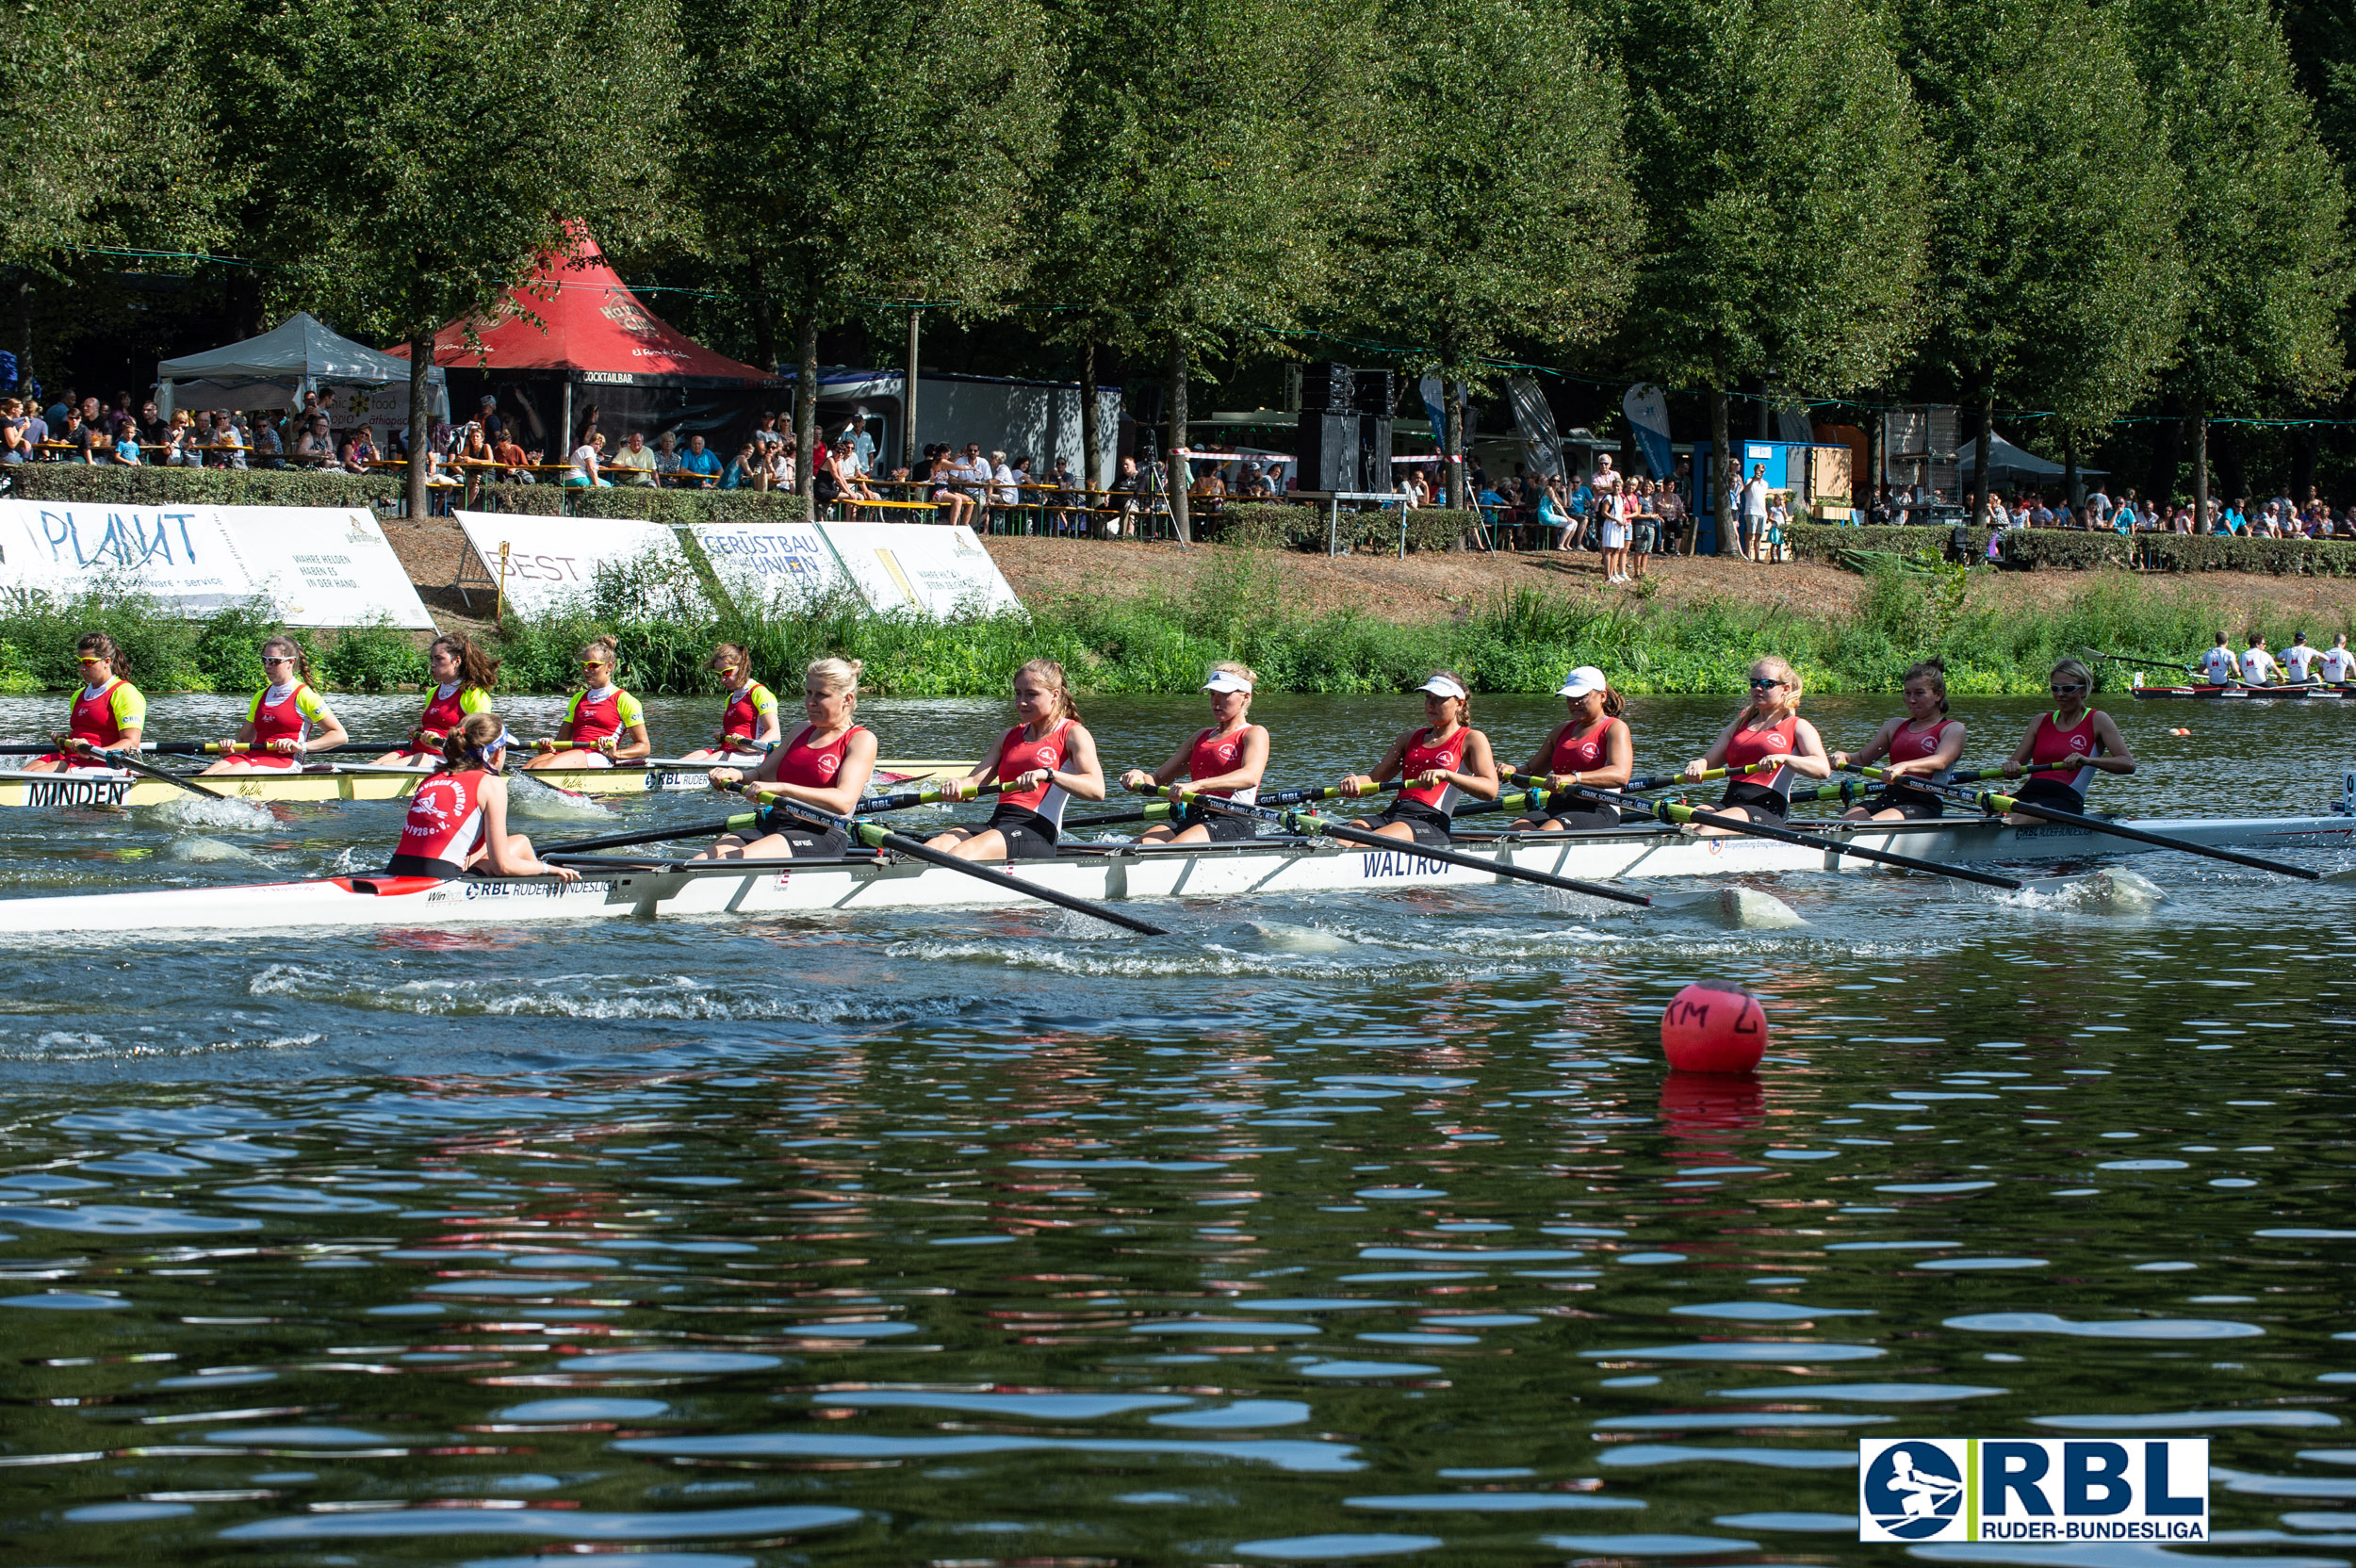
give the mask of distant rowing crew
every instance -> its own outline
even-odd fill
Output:
[[[2214,685],[2238,684],[2260,688],[2286,681],[2302,685],[2315,681],[2319,671],[2321,683],[2335,686],[2356,680],[2356,649],[2350,649],[2347,632],[2338,633],[2331,648],[2318,650],[2308,644],[2303,631],[2298,631],[2279,663],[2268,650],[2264,635],[2252,631],[2248,648],[2238,655],[2231,647],[2227,631],[2217,630],[2214,645],[2191,669]]]

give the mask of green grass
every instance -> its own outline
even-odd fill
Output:
[[[1192,692],[1212,661],[1237,658],[1256,668],[1267,690],[1333,694],[1401,691],[1439,665],[1455,668],[1481,692],[1550,692],[1574,664],[1599,664],[1623,692],[1738,694],[1751,659],[1772,651],[1792,660],[1814,691],[1895,691],[1908,663],[1934,652],[1946,658],[1951,689],[1967,694],[2037,694],[2053,660],[2092,647],[2149,659],[2152,670],[2205,649],[2216,628],[2252,629],[2189,587],[2102,573],[2055,612],[1974,608],[1960,573],[1871,569],[1864,604],[1853,614],[1821,619],[1746,601],[1668,605],[1629,597],[1606,604],[1525,589],[1442,623],[1396,624],[1352,610],[1308,614],[1287,599],[1281,558],[1255,551],[1220,552],[1186,593],[1108,599],[1073,596],[1035,605],[1031,613],[946,623],[868,614],[847,601],[709,610],[691,571],[608,573],[582,605],[562,613],[510,618],[499,645],[506,690],[543,693],[568,689],[576,648],[595,631],[618,634],[626,684],[643,694],[712,693],[704,660],[715,640],[746,644],[758,672],[776,686],[813,658],[833,654],[863,660],[866,690],[892,696],[1001,694],[1023,662],[1041,655],[1061,661],[1081,691],[1103,694]],[[105,629],[131,653],[135,679],[147,690],[249,691],[261,684],[258,643],[279,628],[251,608],[187,620],[134,595],[102,592],[66,604],[25,596],[0,602],[0,692],[62,691],[77,683],[72,645],[82,629]],[[424,679],[423,656],[396,629],[373,628],[305,639],[327,689],[375,690]],[[2263,617],[2256,626],[2279,645],[2299,629],[2320,645],[2349,626],[2347,611],[2326,618]],[[2123,686],[2124,673],[2110,665],[2099,672],[2106,688]]]

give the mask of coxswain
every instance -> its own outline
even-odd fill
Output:
[[[2240,656],[2241,677],[2244,683],[2254,688],[2266,686],[2282,674],[2281,668],[2267,649],[2264,636],[2254,631],[2250,635],[2250,646]]]
[[[497,714],[487,711],[469,714],[444,739],[442,762],[418,787],[411,799],[400,843],[387,867],[387,874],[450,880],[472,873],[507,876],[550,875],[566,882],[578,880],[577,871],[539,860],[527,836],[506,832],[507,784],[500,772],[512,742]]]
[[[1421,686],[1427,724],[1400,734],[1370,773],[1348,776],[1340,783],[1340,792],[1350,799],[1373,793],[1395,777],[1403,781],[1396,799],[1383,813],[1350,824],[1386,837],[1439,847],[1448,844],[1451,827],[1450,808],[1459,794],[1493,802],[1500,792],[1497,771],[1486,734],[1469,727],[1469,690],[1454,671],[1434,671]]]
[[[523,764],[527,771],[613,767],[616,761],[646,759],[651,749],[641,703],[614,681],[618,650],[611,638],[597,638],[579,649],[578,662],[583,689],[572,697],[557,739],[534,742],[541,754]]]
[[[2335,634],[2334,645],[2321,654],[2321,672],[2323,680],[2330,685],[2339,685],[2356,678],[2356,649],[2349,648],[2348,632]]]
[[[716,790],[744,782],[766,786],[777,794],[841,816],[853,814],[872,777],[879,747],[874,733],[854,722],[861,662],[825,657],[805,667],[803,709],[807,720],[789,743],[773,748],[748,775],[734,767],[713,768],[710,779]],[[767,807],[753,829],[726,836],[695,858],[842,858],[849,849],[844,829],[796,816],[788,811]]]
[[[227,755],[205,769],[200,776],[300,769],[310,749],[330,750],[349,740],[344,727],[311,685],[307,652],[290,638],[279,636],[268,639],[260,649],[267,683],[251,703],[247,721],[239,727],[235,743],[245,749]]]
[[[722,643],[716,645],[706,666],[720,677],[728,698],[714,736],[714,744],[687,753],[683,760],[727,762],[750,766],[776,746],[782,733],[777,700],[768,688],[752,678],[748,653],[741,644]]]
[[[2038,716],[2001,773],[2009,779],[2027,774],[2027,781],[2014,794],[2017,799],[2075,812],[2085,809],[2086,788],[2097,772],[2130,776],[2136,764],[2109,715],[2086,707],[2093,678],[2086,665],[2074,659],[2064,659],[2053,666],[2048,680],[2054,710]],[[2024,825],[2041,820],[2015,812],[2006,821]]]
[[[444,737],[454,731],[468,714],[491,710],[491,692],[498,680],[499,662],[462,633],[450,633],[436,638],[428,650],[429,676],[436,685],[407,746],[385,753],[375,760],[382,765],[432,766],[440,759]]]
[[[136,753],[140,745],[145,711],[144,696],[128,681],[128,660],[106,633],[92,630],[77,641],[77,660],[85,685],[73,702],[67,733],[57,737],[61,750],[27,760],[23,771],[44,772],[71,768],[104,768],[112,764],[88,754],[94,749],[117,749]]]
[[[2313,667],[2323,656],[2321,650],[2315,647],[2307,642],[2303,630],[2295,631],[2293,643],[2285,648],[2282,661],[2289,679],[2296,684],[2308,684],[2313,682]]]
[[[1208,694],[1211,723],[1154,771],[1132,770],[1123,775],[1121,784],[1130,790],[1163,789],[1174,802],[1186,791],[1249,805],[1254,802],[1269,758],[1270,739],[1268,730],[1248,718],[1257,675],[1242,663],[1228,662],[1213,664],[1201,690]],[[1140,836],[1143,842],[1230,842],[1252,840],[1256,826],[1252,819],[1183,804],[1171,821],[1155,825]]]
[[[1509,825],[1509,830],[1564,831],[1612,828],[1620,825],[1618,807],[1562,792],[1574,786],[1612,790],[1623,788],[1633,775],[1633,749],[1630,729],[1621,717],[1623,704],[1599,667],[1582,666],[1573,669],[1557,693],[1566,700],[1568,715],[1522,770],[1527,775],[1543,775],[1548,796],[1543,806]]]
[[[998,779],[1004,786],[990,823],[978,829],[954,827],[927,841],[929,845],[974,860],[1050,858],[1055,855],[1065,808],[1071,798],[1103,801],[1106,785],[1092,736],[1080,721],[1060,663],[1039,658],[1023,665],[1014,678],[1013,692],[1020,723],[1004,734],[994,756],[980,760],[966,777],[974,786]]]
[[[1777,824],[1787,816],[1795,775],[1821,779],[1830,776],[1831,761],[1814,727],[1797,714],[1804,688],[1797,671],[1780,657],[1769,656],[1753,662],[1748,672],[1748,702],[1703,756],[1687,763],[1683,777],[1697,782],[1709,769],[1778,762],[1761,782],[1756,775],[1729,777],[1716,813]],[[1728,831],[1703,825],[1695,830],[1706,837]]]
[[[1950,716],[1943,661],[1936,657],[1912,665],[1906,673],[1903,689],[1906,715],[1887,721],[1865,749],[1854,755],[1835,750],[1830,757],[1836,770],[1890,758],[1881,791],[1844,813],[1846,820],[1900,820],[1940,817],[1944,812],[1941,796],[1902,780],[1908,775],[1944,783],[1965,746],[1966,726]]]
[[[2205,652],[2196,669],[2208,683],[2221,686],[2233,683],[2241,678],[2240,662],[2230,646],[2228,633],[2220,629],[2215,634],[2215,645]]]

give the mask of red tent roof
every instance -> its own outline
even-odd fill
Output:
[[[651,313],[614,271],[582,224],[568,222],[571,254],[546,256],[532,277],[510,291],[505,306],[477,325],[478,344],[469,344],[464,319],[448,324],[434,338],[434,363],[454,368],[548,369],[712,378],[760,383],[774,380],[769,374],[702,347]],[[406,357],[406,345],[386,351]]]

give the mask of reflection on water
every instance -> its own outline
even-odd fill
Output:
[[[1914,1548],[1919,1559],[2150,1568],[2207,1556],[2288,1567],[2356,1561],[2356,1324],[2348,1319],[2348,924],[2341,890],[2155,856],[2107,880],[2004,894],[1890,877],[1787,877],[1765,886],[1805,923],[1748,924],[1693,907],[1608,914],[1516,889],[1176,907],[1173,939],[1134,942],[1034,911],[163,944],[103,941],[17,953],[0,1015],[8,1137],[0,1186],[0,1307],[11,1364],[0,1477],[20,1560],[518,1564],[585,1550],[629,1565],[1897,1559],[1852,1539],[1857,1436],[2145,1432],[2211,1437],[2221,1542],[2212,1548]],[[251,878],[252,863],[173,847],[211,839],[287,873],[373,862],[398,807],[270,808],[267,825],[101,815],[0,822],[0,858],[22,886]],[[2339,770],[2336,712],[2207,714],[2113,799],[2223,811],[2315,808]],[[1653,1030],[1666,997],[1702,974],[1739,975],[1767,996],[1776,1036],[1755,1084],[1666,1072]],[[1269,704],[1295,776],[1319,777],[1380,747],[1402,703]],[[1112,765],[1166,750],[1191,705],[1094,703]],[[929,720],[879,704],[888,750],[953,756],[998,721],[987,704]],[[1695,750],[1724,715],[1714,704],[1638,703],[1644,765]],[[1482,718],[1509,752],[1544,727],[1547,704],[1484,702]],[[716,812],[695,796],[627,803],[624,821],[693,823]],[[2031,710],[1963,704],[1988,737],[1993,756]],[[1842,742],[1881,711],[1855,701],[1809,705]],[[679,744],[703,715],[663,710]]]

